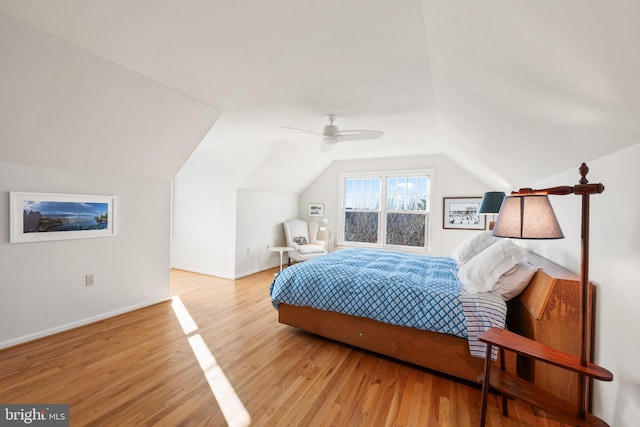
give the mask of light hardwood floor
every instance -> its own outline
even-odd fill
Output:
[[[233,281],[181,271],[171,270],[171,291],[176,301],[160,304],[35,341],[0,351],[0,403],[70,403],[71,426],[211,426],[242,425],[248,418],[253,426],[476,426],[479,419],[480,389],[418,368],[310,335],[277,323],[277,313],[269,302],[269,286],[276,270],[271,270]],[[557,427],[561,424],[534,416],[528,406],[520,402],[511,402],[509,418],[501,417],[499,398],[491,396],[487,426],[540,426]]]

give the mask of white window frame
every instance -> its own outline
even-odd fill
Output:
[[[392,170],[346,173],[339,174],[339,214],[337,220],[337,245],[340,247],[362,247],[384,249],[390,249],[411,252],[417,252],[422,253],[431,251],[433,216],[434,218],[434,194],[436,173],[435,169],[429,168],[428,169],[396,170]],[[387,179],[390,177],[411,177],[414,176],[427,176],[429,181],[428,186],[429,195],[428,200],[428,208],[426,214],[425,229],[426,234],[425,247],[412,247],[386,244],[387,189]],[[345,179],[357,179],[359,178],[379,178],[381,182],[381,198],[378,219],[378,243],[345,242],[344,238],[345,198]]]

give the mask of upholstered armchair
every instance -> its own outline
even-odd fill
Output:
[[[283,225],[286,241],[286,245],[295,249],[289,252],[289,264],[292,258],[297,261],[304,261],[314,257],[322,255],[327,253],[326,248],[326,242],[321,240],[317,240],[317,235],[319,227],[317,223],[311,222],[307,222],[300,220],[290,220],[283,223]]]

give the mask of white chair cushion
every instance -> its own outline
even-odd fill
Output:
[[[307,244],[309,245],[304,245],[298,246],[298,252],[302,255],[325,253],[325,251],[324,247],[317,245],[311,244]]]

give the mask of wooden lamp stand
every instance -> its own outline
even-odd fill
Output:
[[[581,177],[579,184],[572,186],[562,186],[538,190],[524,188],[510,194],[520,198],[520,212],[515,216],[520,222],[510,229],[516,231],[503,233],[500,224],[501,218],[508,222],[509,215],[505,212],[506,198],[493,231],[495,236],[528,239],[563,238],[558,226],[556,235],[552,237],[540,237],[539,226],[533,234],[529,235],[526,220],[524,199],[531,196],[564,195],[574,194],[582,196],[580,292],[580,316],[581,342],[579,358],[556,350],[534,341],[499,328],[492,328],[480,335],[479,339],[487,344],[485,370],[482,376],[483,388],[480,426],[484,427],[489,386],[503,393],[503,414],[507,416],[507,404],[505,395],[522,399],[557,416],[561,421],[576,425],[608,426],[605,422],[587,412],[588,402],[588,384],[587,377],[605,381],[613,381],[613,373],[589,361],[589,222],[590,196],[604,192],[604,184],[589,184],[587,178],[588,168],[584,162],[579,169]],[[504,349],[578,373],[578,398],[575,406],[550,394],[536,389],[535,385],[504,371],[504,364],[501,362],[501,369],[491,371],[491,351],[493,346],[498,347],[504,362]]]

